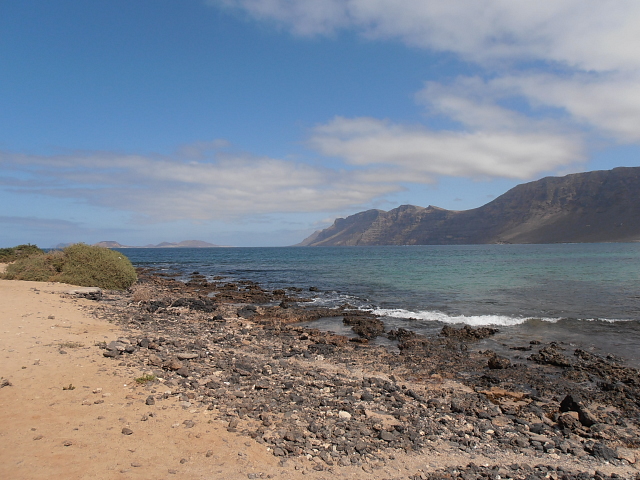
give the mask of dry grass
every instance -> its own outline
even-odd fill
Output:
[[[151,286],[145,285],[135,285],[131,287],[132,293],[132,301],[136,303],[149,303],[153,297],[153,290]]]

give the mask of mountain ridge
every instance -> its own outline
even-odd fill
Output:
[[[424,207],[403,205],[389,211],[369,210],[336,220],[332,226],[316,232],[297,245],[302,246],[408,245],[451,244],[540,243],[640,242],[640,167],[619,167],[614,169],[580,173],[559,177],[548,177],[518,185],[481,207],[462,211],[448,210],[433,206]]]

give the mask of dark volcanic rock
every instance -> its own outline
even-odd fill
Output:
[[[496,355],[489,358],[488,363],[488,367],[491,369],[504,369],[510,367],[511,363],[509,359],[507,358]]]
[[[598,442],[600,443],[596,443],[591,447],[590,452],[593,456],[609,462],[617,458],[617,454],[616,451],[602,443]]]
[[[563,354],[559,352],[558,347],[554,344],[540,349],[538,353],[532,354],[529,358],[537,363],[545,365],[552,365],[562,367],[568,367],[572,365],[571,360]]]
[[[483,339],[498,333],[499,330],[495,328],[485,327],[480,327],[474,328],[467,325],[464,326],[459,329],[446,325],[442,328],[441,335],[445,337],[455,338],[463,340],[474,340]]]
[[[367,339],[372,339],[384,333],[384,323],[376,316],[363,312],[355,312],[351,313],[345,313],[343,317],[343,323],[346,325],[351,325],[354,332],[360,336]]]
[[[185,307],[195,311],[200,311],[208,313],[214,312],[217,308],[217,304],[212,300],[208,298],[179,298],[172,302],[170,306],[173,307]]]

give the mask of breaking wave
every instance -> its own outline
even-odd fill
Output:
[[[472,326],[483,326],[488,325],[509,326],[522,324],[531,319],[531,317],[517,317],[498,315],[477,315],[473,316],[457,315],[451,315],[437,311],[424,311],[414,312],[402,309],[387,309],[379,308],[372,311],[376,314],[393,318],[424,321],[435,321],[450,324],[464,324]],[[555,323],[560,319],[544,318],[537,318],[536,320]]]

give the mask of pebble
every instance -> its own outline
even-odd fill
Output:
[[[177,353],[176,356],[179,360],[185,360],[198,358],[200,355],[197,353]]]
[[[134,432],[130,429],[126,427],[124,427],[121,432],[125,435],[132,435],[133,433]]]

